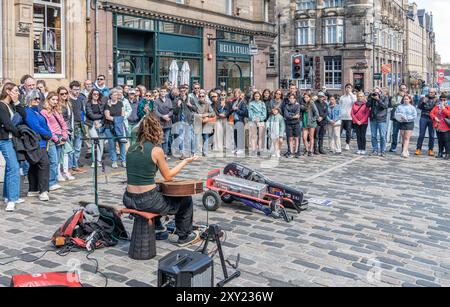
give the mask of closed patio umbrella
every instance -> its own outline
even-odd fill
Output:
[[[170,66],[169,71],[169,80],[175,88],[176,87],[178,86],[178,78],[179,70],[178,65],[176,60],[173,60]]]
[[[181,84],[185,84],[189,86],[190,86],[190,69],[189,65],[187,61],[185,61],[182,66],[181,73],[181,78],[180,82]]]

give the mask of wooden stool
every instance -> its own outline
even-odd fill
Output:
[[[126,213],[134,216],[134,221],[129,250],[128,254],[131,259],[138,260],[148,260],[154,258],[156,255],[156,241],[155,228],[154,224],[153,219],[160,216],[159,214],[152,213],[140,211],[129,209],[123,209],[119,211],[119,215]]]

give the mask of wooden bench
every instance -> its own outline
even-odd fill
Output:
[[[128,254],[131,259],[138,260],[148,260],[154,258],[156,255],[156,239],[154,219],[161,216],[158,214],[152,213],[129,209],[122,209],[118,212],[120,217],[124,214],[129,214],[134,216],[134,221],[129,250]]]

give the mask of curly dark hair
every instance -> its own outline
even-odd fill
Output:
[[[155,145],[159,145],[163,143],[164,139],[164,134],[160,123],[160,119],[154,114],[150,113],[143,118],[137,130],[137,141],[142,149],[144,148],[144,144],[147,140]]]
[[[92,101],[93,97],[93,93],[96,92],[100,93],[99,94],[98,101],[102,101],[103,96],[101,92],[97,89],[95,88],[91,90],[88,95],[88,101]]]

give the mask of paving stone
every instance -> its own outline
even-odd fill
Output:
[[[321,266],[310,262],[308,262],[303,260],[297,259],[298,260],[294,260],[292,263],[296,264],[313,269],[319,269],[320,267]]]
[[[428,280],[418,280],[416,281],[417,285],[427,287],[441,287],[441,285],[427,281]]]
[[[151,287],[151,285],[137,280],[134,279],[130,280],[125,283],[127,286],[134,287]]]
[[[34,263],[44,267],[46,268],[50,268],[52,269],[57,267],[61,265],[60,264],[47,260],[37,260],[39,261],[35,261]]]
[[[324,267],[326,268],[322,268],[321,271],[335,275],[336,275],[352,279],[356,279],[358,278],[357,275],[349,273],[340,270]]]
[[[333,256],[350,261],[354,262],[358,261],[359,257],[352,255],[335,251],[331,251],[330,253],[329,251],[329,255]]]
[[[416,277],[430,281],[434,281],[435,279],[434,277],[425,275],[420,273],[408,270],[401,268],[397,268],[396,270],[397,272],[412,276]]]

